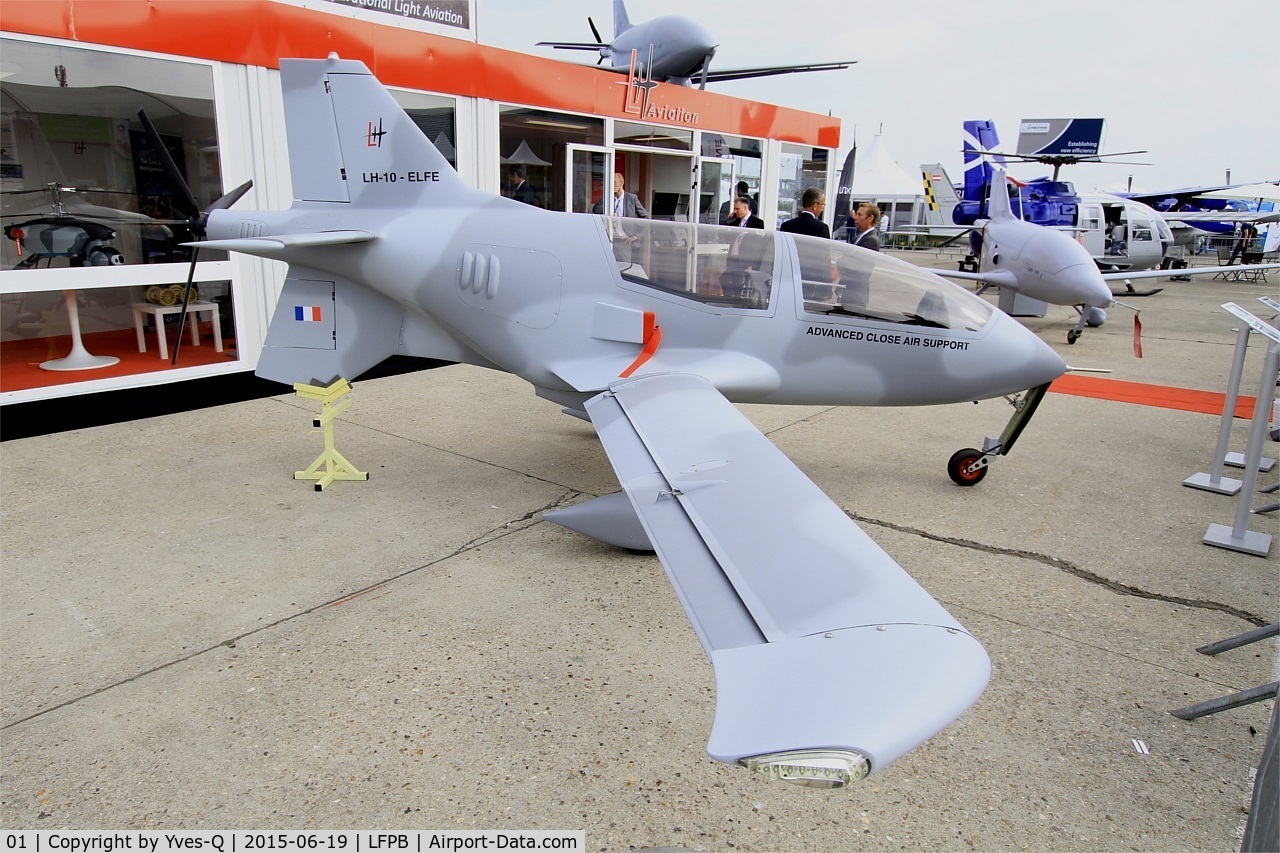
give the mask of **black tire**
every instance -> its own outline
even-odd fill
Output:
[[[972,448],[965,448],[955,452],[947,463],[947,472],[953,482],[962,487],[971,487],[980,482],[986,475],[988,468],[984,466],[975,469],[969,470],[974,463],[981,459],[984,455],[980,450]]]

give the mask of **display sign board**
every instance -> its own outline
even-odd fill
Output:
[[[1100,154],[1105,122],[1102,118],[1083,119],[1025,119],[1021,122],[1016,154],[1028,156],[1058,156],[1095,157]]]
[[[475,0],[274,0],[286,4],[319,10],[379,24],[384,24],[431,33],[475,41]]]

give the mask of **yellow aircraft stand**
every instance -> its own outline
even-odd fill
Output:
[[[321,401],[322,413],[313,420],[313,426],[323,430],[326,450],[304,471],[294,472],[294,479],[316,480],[315,491],[322,491],[336,480],[368,480],[368,473],[357,471],[351,463],[334,448],[333,421],[351,406],[351,398],[336,402],[353,390],[347,380],[339,378],[326,387],[295,383],[293,388],[299,397]]]

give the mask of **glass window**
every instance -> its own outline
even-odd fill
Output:
[[[692,151],[693,131],[648,124],[642,124],[616,120],[614,127],[614,140],[616,144],[622,145]]]
[[[170,369],[179,332],[183,284],[107,287],[62,291],[7,292],[0,296],[0,392],[9,393],[106,377],[151,373]],[[231,285],[229,281],[198,282],[190,300],[176,368],[223,365],[238,358]]]
[[[986,325],[993,311],[989,303],[966,290],[916,266],[884,254],[843,243],[804,235],[786,235],[795,241],[799,260],[806,312],[831,316],[857,317],[919,326],[977,331]]]
[[[753,214],[759,215],[759,200],[762,169],[762,142],[758,139],[718,133],[703,133],[701,139],[702,156],[733,159],[737,178],[730,197],[745,195],[750,199]],[[731,202],[721,204],[717,222],[721,225],[728,225],[732,207]]]
[[[767,309],[770,303],[773,275],[775,234],[763,230],[651,220],[602,217],[606,232],[613,237],[614,253],[623,279],[706,303],[744,309]]]
[[[187,261],[191,251],[179,245],[193,238],[190,220],[222,195],[211,69],[204,65],[2,39],[0,45],[0,163],[0,187],[5,235],[0,262],[6,268],[71,267]],[[137,115],[140,109],[146,112],[196,201],[195,209],[162,166]]]
[[[503,195],[532,205],[555,210],[569,210],[565,194],[566,144],[604,145],[604,119],[512,106],[502,106],[499,113],[499,135],[500,181]]]
[[[798,215],[802,207],[800,199],[805,189],[812,187],[826,191],[830,153],[828,149],[789,144],[783,144],[780,162],[777,221],[781,223]]]
[[[393,97],[411,119],[456,170],[457,166],[456,106],[454,99],[446,97],[405,90],[389,90]]]

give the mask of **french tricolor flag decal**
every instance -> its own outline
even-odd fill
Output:
[[[295,306],[294,310],[295,314],[295,320],[301,322],[318,322],[322,320],[322,312],[320,306]]]

